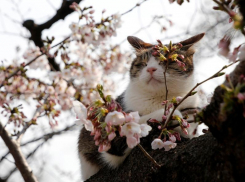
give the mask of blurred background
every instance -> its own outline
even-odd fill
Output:
[[[230,62],[218,54],[218,43],[225,34],[236,40],[236,45],[231,44],[232,49],[243,41],[238,31],[231,30],[232,24],[229,24],[229,17],[222,12],[213,10],[214,3],[209,0],[203,0],[184,2],[181,6],[176,3],[171,4],[166,0],[146,0],[142,1],[134,0],[82,0],[79,4],[81,8],[85,7],[92,6],[95,11],[93,14],[95,21],[100,21],[103,12],[105,9],[104,17],[115,14],[121,15],[121,27],[117,29],[116,34],[108,40],[102,46],[116,46],[120,47],[120,52],[123,56],[123,63],[118,67],[121,69],[111,70],[108,74],[103,76],[103,82],[113,81],[113,86],[110,93],[115,97],[121,94],[125,89],[129,80],[128,72],[130,64],[134,57],[132,49],[126,39],[130,34],[138,37],[146,42],[155,43],[158,38],[164,43],[169,43],[169,41],[178,42],[200,33],[205,32],[206,34],[203,40],[199,43],[195,57],[195,73],[198,81],[201,81],[218,71],[224,65]],[[59,124],[54,127],[50,127],[47,117],[40,117],[38,120],[38,125],[31,126],[26,132],[22,140],[22,150],[39,181],[51,182],[61,182],[65,181],[74,182],[80,181],[80,168],[77,149],[77,141],[81,125],[74,125],[76,119],[72,110],[65,110],[57,119]],[[15,62],[22,62],[24,53],[29,49],[36,46],[33,40],[30,40],[30,31],[22,24],[27,20],[33,20],[35,24],[41,24],[50,20],[57,12],[60,8],[64,0],[2,0],[0,8],[0,59],[3,65],[18,64]],[[50,28],[42,30],[42,38],[51,37],[55,37],[53,44],[58,43],[73,32],[69,28],[72,23],[77,23],[79,14],[74,12],[53,23]],[[16,168],[13,160],[1,138],[0,141],[0,177],[4,182],[4,179],[10,182],[24,181]],[[21,103],[24,107],[24,112],[29,120],[32,116],[36,109],[34,100],[16,99],[13,104]],[[200,91],[206,96],[212,93],[215,87],[224,81],[224,76],[210,81],[202,85]],[[70,44],[69,51],[71,59],[75,59],[80,56],[83,60],[81,53],[88,48],[84,44]],[[33,77],[45,80],[45,75],[50,74],[43,70],[35,69],[28,72]],[[0,119],[2,123],[6,124],[9,119],[0,113]],[[57,57],[56,62],[61,65],[61,70],[65,68],[61,58]],[[9,124],[7,128],[10,133],[17,129],[13,125]],[[229,72],[235,67],[231,67],[226,71]]]

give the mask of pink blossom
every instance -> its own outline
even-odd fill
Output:
[[[101,136],[101,131],[100,130],[96,130],[94,136],[94,140],[98,140]]]
[[[183,127],[186,128],[188,128],[190,125],[186,120],[182,119],[181,119]]]
[[[55,91],[58,93],[64,93],[67,87],[67,82],[65,80],[61,79],[57,84],[55,87]]]
[[[110,125],[122,125],[125,121],[125,115],[124,117],[123,113],[116,111],[112,111],[114,112],[109,112],[106,117],[105,120],[105,122],[109,124]]]
[[[239,50],[241,46],[242,45],[239,46],[235,48],[234,48],[233,52],[229,55],[229,59],[231,62],[235,62],[237,59]]]
[[[169,138],[170,141],[172,142],[176,142],[176,137],[174,135],[170,135]]]
[[[129,138],[128,136],[126,141],[129,148],[133,148],[139,143],[139,139],[138,141],[137,138],[133,136],[129,136]]]
[[[67,96],[73,97],[76,92],[76,88],[75,90],[73,86],[71,86],[67,88],[66,93],[69,95]]]
[[[139,124],[134,122],[130,122],[128,123],[127,123],[122,126],[122,130],[121,130],[124,136],[131,136],[135,134],[139,134],[141,133],[141,129]]]
[[[140,117],[138,111],[134,112],[130,112],[129,114],[131,119],[130,118],[130,122],[133,122],[138,123],[140,119]]]
[[[54,94],[55,92],[54,87],[52,86],[48,86],[46,90],[47,93],[50,94]]]
[[[220,51],[219,49],[219,54],[220,54],[225,57],[227,57],[229,53],[230,49],[229,48],[230,42],[230,38],[226,36],[224,36],[220,41],[218,47],[219,45]]]
[[[164,146],[164,144],[162,140],[157,138],[156,140],[155,138],[151,144],[153,150],[160,149],[162,149]]]
[[[141,136],[144,137],[148,135],[149,134],[149,130],[150,132],[152,129],[152,127],[146,124],[142,124],[140,125],[141,131]]]
[[[162,144],[165,149],[165,151],[169,151],[169,150],[174,148],[178,145],[177,144],[172,142],[173,141],[165,141],[167,142],[163,142],[163,144]]]

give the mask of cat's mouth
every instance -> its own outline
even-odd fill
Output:
[[[152,84],[157,83],[161,83],[163,82],[153,77],[151,77],[147,82],[147,84],[151,84],[150,83]]]

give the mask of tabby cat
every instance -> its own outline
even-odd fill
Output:
[[[124,92],[117,99],[125,112],[134,111],[138,111],[141,117],[140,119],[140,123],[144,123],[151,118],[161,120],[164,111],[162,103],[165,99],[165,90],[164,75],[165,63],[159,61],[157,57],[152,56],[153,47],[154,45],[145,42],[136,37],[128,36],[128,41],[133,47],[136,53],[136,57],[132,63],[130,70],[130,81],[128,86]],[[93,136],[90,136],[90,132],[83,128],[80,133],[78,145],[79,154],[81,165],[82,178],[85,180],[99,171],[103,167],[108,166],[112,168],[116,168],[123,162],[130,152],[132,150],[127,147],[125,138],[117,137],[112,141],[110,150],[106,152],[100,153],[98,151],[98,147],[94,143]],[[181,61],[185,63],[186,72],[178,66],[176,62],[170,62],[166,73],[166,77],[168,88],[168,98],[179,96],[184,96],[196,84],[195,77],[193,73],[194,67],[193,60],[193,56],[195,52],[194,48],[193,48],[196,43],[203,38],[204,33],[202,33],[180,42],[184,46],[180,49],[179,54],[183,54],[185,58]],[[175,112],[174,115],[182,116],[181,112],[189,108],[195,108],[199,106],[199,100],[198,95],[191,96],[181,104]],[[179,131],[183,136],[191,138],[194,127],[190,127],[189,130],[190,136],[185,135]]]

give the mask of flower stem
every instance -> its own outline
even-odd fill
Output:
[[[180,104],[190,96],[191,96],[191,94],[197,87],[206,82],[210,80],[219,76],[219,72],[220,73],[225,69],[240,61],[241,60],[236,60],[235,62],[231,63],[230,64],[223,67],[216,73],[208,78],[201,82],[196,84],[197,85],[193,87],[184,97],[177,105],[175,105],[172,111],[166,121],[163,128],[166,128],[168,123],[169,123],[171,119],[174,112]]]
[[[168,68],[168,60],[165,66],[164,74],[165,86],[165,101],[167,101],[168,97],[168,90],[166,76],[166,72]],[[164,115],[166,115],[165,112],[166,114],[167,106],[168,105],[166,102],[165,106]]]
[[[162,166],[158,164],[149,154],[139,143],[138,145],[137,145],[148,159],[152,161],[150,162],[154,162],[153,163],[157,168],[159,168]]]

